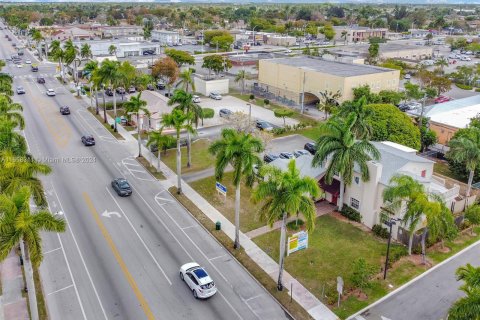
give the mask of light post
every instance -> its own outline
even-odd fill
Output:
[[[140,127],[141,129],[140,120],[140,116],[139,112],[129,112],[126,114],[133,115],[131,114],[136,114],[137,120],[137,138],[139,151],[138,153],[138,157],[142,157],[141,150],[141,132]]]
[[[253,44],[253,46],[256,46],[255,32],[255,28],[259,27],[257,26],[259,25],[255,26],[254,26],[252,30]]]
[[[250,131],[251,121],[251,104],[249,103],[247,103],[247,105],[249,108],[249,120],[248,125]]]
[[[386,259],[385,261],[384,274],[383,278],[384,280],[386,279],[388,266],[389,256],[390,247],[392,234],[392,228],[394,224],[395,226],[397,221],[401,221],[401,219],[397,218],[389,218],[388,220],[383,222],[383,223],[389,227],[389,235],[387,245]],[[389,213],[393,213],[391,211],[385,208],[380,208],[383,210]]]

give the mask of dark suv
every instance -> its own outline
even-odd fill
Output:
[[[42,77],[38,77],[37,79],[37,83],[41,84],[45,84],[45,79]]]
[[[158,90],[164,90],[166,86],[165,83],[161,82],[157,82],[156,86]]]
[[[309,142],[304,145],[304,149],[308,151],[313,155],[316,153],[316,147],[315,143]]]
[[[113,96],[113,90],[111,88],[107,88],[106,90],[105,88],[105,94],[108,96]]]
[[[264,155],[264,161],[265,163],[269,163],[279,158],[279,156],[275,154],[268,153]]]
[[[70,110],[68,106],[64,106],[60,107],[60,113],[63,115],[68,115],[70,114]]]
[[[81,139],[82,143],[86,146],[91,146],[95,145],[95,141],[93,136],[89,135],[83,135]]]

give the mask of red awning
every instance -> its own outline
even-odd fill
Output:
[[[330,185],[325,182],[324,178],[321,178],[319,181],[319,185],[324,191],[329,193],[333,195],[334,196],[339,197],[340,183],[338,180],[334,179],[333,179],[331,184]]]

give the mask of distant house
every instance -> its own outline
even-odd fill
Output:
[[[460,188],[457,184],[449,189],[443,180],[433,176],[433,168],[434,162],[416,154],[416,150],[391,142],[372,142],[381,154],[380,160],[368,162],[370,178],[367,182],[362,181],[359,168],[354,168],[353,182],[345,187],[343,202],[360,213],[362,217],[362,223],[369,228],[380,223],[381,213],[381,208],[385,205],[383,201],[383,192],[390,184],[391,178],[397,174],[402,174],[410,176],[424,185],[428,191],[438,194],[445,202],[448,207],[456,211],[456,199],[459,195]],[[327,184],[324,179],[327,166],[311,167],[312,155],[304,155],[296,159],[296,165],[302,176],[309,176],[317,180],[323,191],[323,199],[337,206],[340,196],[340,179],[335,176],[331,184]],[[277,159],[270,164],[285,170],[289,160]],[[396,225],[393,235],[395,239],[402,237],[403,230]],[[396,217],[403,217],[404,212],[399,212]]]
[[[73,27],[71,28],[59,29],[50,34],[50,39],[53,40],[61,40],[59,41],[70,40],[77,41],[82,40],[86,40],[92,38],[94,35],[91,31],[83,29],[77,27]]]
[[[163,45],[177,45],[180,41],[179,32],[175,31],[159,30],[152,30],[151,33],[151,40],[154,41],[158,42]]]

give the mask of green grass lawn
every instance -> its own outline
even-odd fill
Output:
[[[108,123],[104,123],[104,121],[103,114],[96,115],[96,112],[94,108],[88,108],[88,109],[103,126],[117,139],[120,140],[124,140],[123,136],[122,136],[117,132],[114,131]]]
[[[227,172],[224,177],[221,183],[227,187],[227,195],[226,202],[224,196],[218,195],[215,187],[216,177],[211,177],[189,183],[191,187],[195,189],[199,193],[206,199],[230,221],[234,224],[234,211],[235,189],[232,183],[232,172]],[[263,226],[266,224],[261,222],[257,219],[257,213],[261,205],[255,205],[250,202],[250,191],[243,183],[241,186],[240,221],[240,228],[242,232],[247,232]]]
[[[467,183],[467,180],[463,177],[459,176],[450,170],[449,166],[447,162],[436,162],[434,165],[434,173],[437,173],[451,178],[462,182]]]
[[[211,142],[206,139],[200,139],[193,142],[192,145],[191,155],[192,161],[190,169],[187,166],[187,147],[181,147],[182,157],[182,174],[190,173],[200,171],[214,166],[215,157],[208,152],[208,148]],[[176,172],[176,149],[169,149],[165,156],[162,152],[161,157],[162,161],[171,169]]]

